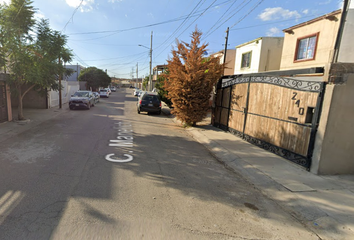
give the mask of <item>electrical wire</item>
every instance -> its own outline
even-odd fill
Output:
[[[62,28],[62,32],[65,32],[65,30],[70,21],[74,19],[73,18],[78,9],[80,8],[83,3],[83,0],[81,0],[80,4],[78,6],[74,11],[72,15],[68,21],[65,25],[63,29]]]
[[[224,18],[225,15],[232,7],[238,0],[235,0],[231,5],[223,14],[215,23],[205,34],[205,35],[209,35],[207,34],[219,23],[222,18]]]
[[[264,0],[260,0],[257,4],[255,4],[253,8],[245,15],[234,24],[229,28],[232,28],[242,21],[244,19],[256,9]]]

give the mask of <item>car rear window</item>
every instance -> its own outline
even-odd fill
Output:
[[[89,97],[89,93],[87,92],[75,92],[73,96],[76,97]]]
[[[100,92],[107,92],[107,90],[100,90]]]
[[[143,98],[143,100],[150,101],[159,101],[159,97],[156,95],[145,95]]]

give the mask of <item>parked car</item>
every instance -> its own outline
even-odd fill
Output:
[[[116,92],[116,87],[112,87],[111,90],[112,92]]]
[[[143,90],[137,89],[135,89],[134,94],[133,92],[134,96],[138,96],[139,92]]]
[[[92,91],[76,91],[71,97],[69,101],[69,106],[70,110],[76,109],[79,108],[83,108],[90,109],[95,103],[95,99],[94,95]]]
[[[146,91],[143,91],[141,90],[138,94],[138,98]]]
[[[109,96],[109,92],[105,89],[101,89],[99,93],[101,98],[105,97],[106,98],[110,97]]]
[[[109,88],[105,88],[107,91],[109,96],[111,93],[111,89]]]
[[[93,92],[93,93],[95,97],[95,103],[98,103],[100,98],[100,94],[97,92]]]
[[[157,93],[153,92],[143,92],[139,99],[138,98],[137,109],[138,114],[140,114],[140,112],[154,113],[161,114],[161,101]]]

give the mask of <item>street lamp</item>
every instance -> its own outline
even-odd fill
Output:
[[[151,36],[150,51],[150,67],[149,72],[150,70],[149,79],[149,90],[152,91],[152,75],[151,77],[152,69],[152,41],[153,33],[151,30]],[[148,49],[149,49],[149,48],[143,45],[139,44],[138,46],[144,47]]]

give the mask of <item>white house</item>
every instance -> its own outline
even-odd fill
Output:
[[[236,54],[234,72],[235,75],[242,74],[263,72],[268,71],[275,70],[279,70],[282,52],[283,44],[283,37],[261,37],[254,40],[247,42],[236,47]]]

